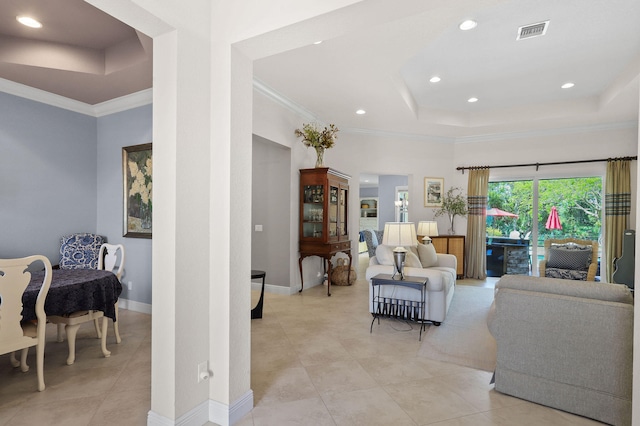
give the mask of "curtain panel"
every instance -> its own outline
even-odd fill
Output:
[[[467,227],[465,268],[467,277],[477,279],[486,279],[486,212],[488,200],[488,185],[490,170],[487,166],[487,168],[478,168],[470,170],[468,181],[468,220]]]
[[[612,275],[614,271],[613,262],[622,255],[622,245],[623,235],[628,226],[630,218],[631,193],[630,174],[630,160],[626,159],[613,159],[607,161],[607,167],[605,187],[605,260],[607,268],[606,271],[606,282],[612,282]]]

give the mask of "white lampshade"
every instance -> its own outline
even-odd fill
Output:
[[[398,247],[405,246],[415,246],[417,243],[417,237],[415,225],[413,222],[385,222],[382,245],[389,245]]]
[[[418,225],[417,235],[428,236],[438,236],[438,233],[437,222],[433,221],[420,221]]]

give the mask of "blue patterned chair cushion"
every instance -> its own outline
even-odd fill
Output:
[[[552,245],[549,249],[549,257],[547,263],[547,268],[555,268],[582,271],[587,271],[591,262],[592,252],[592,247],[575,244],[565,244],[563,245]]]
[[[102,236],[90,233],[78,233],[62,237],[60,250],[61,258],[59,265],[61,269],[97,269],[99,252],[100,248],[104,241]]]

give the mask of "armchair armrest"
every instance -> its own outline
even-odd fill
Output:
[[[539,263],[539,276],[541,277],[545,277],[546,265],[547,261],[545,260],[541,260]]]
[[[455,255],[449,254],[437,254],[437,262],[436,266],[441,267],[446,267],[451,268],[455,270],[457,269],[457,258]]]

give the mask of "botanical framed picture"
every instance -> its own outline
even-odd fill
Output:
[[[424,177],[424,207],[442,207],[442,193],[444,185],[444,179],[440,178]]]
[[[152,143],[138,145],[125,147],[122,148],[123,181],[124,195],[124,227],[123,236],[135,238],[152,238]]]

